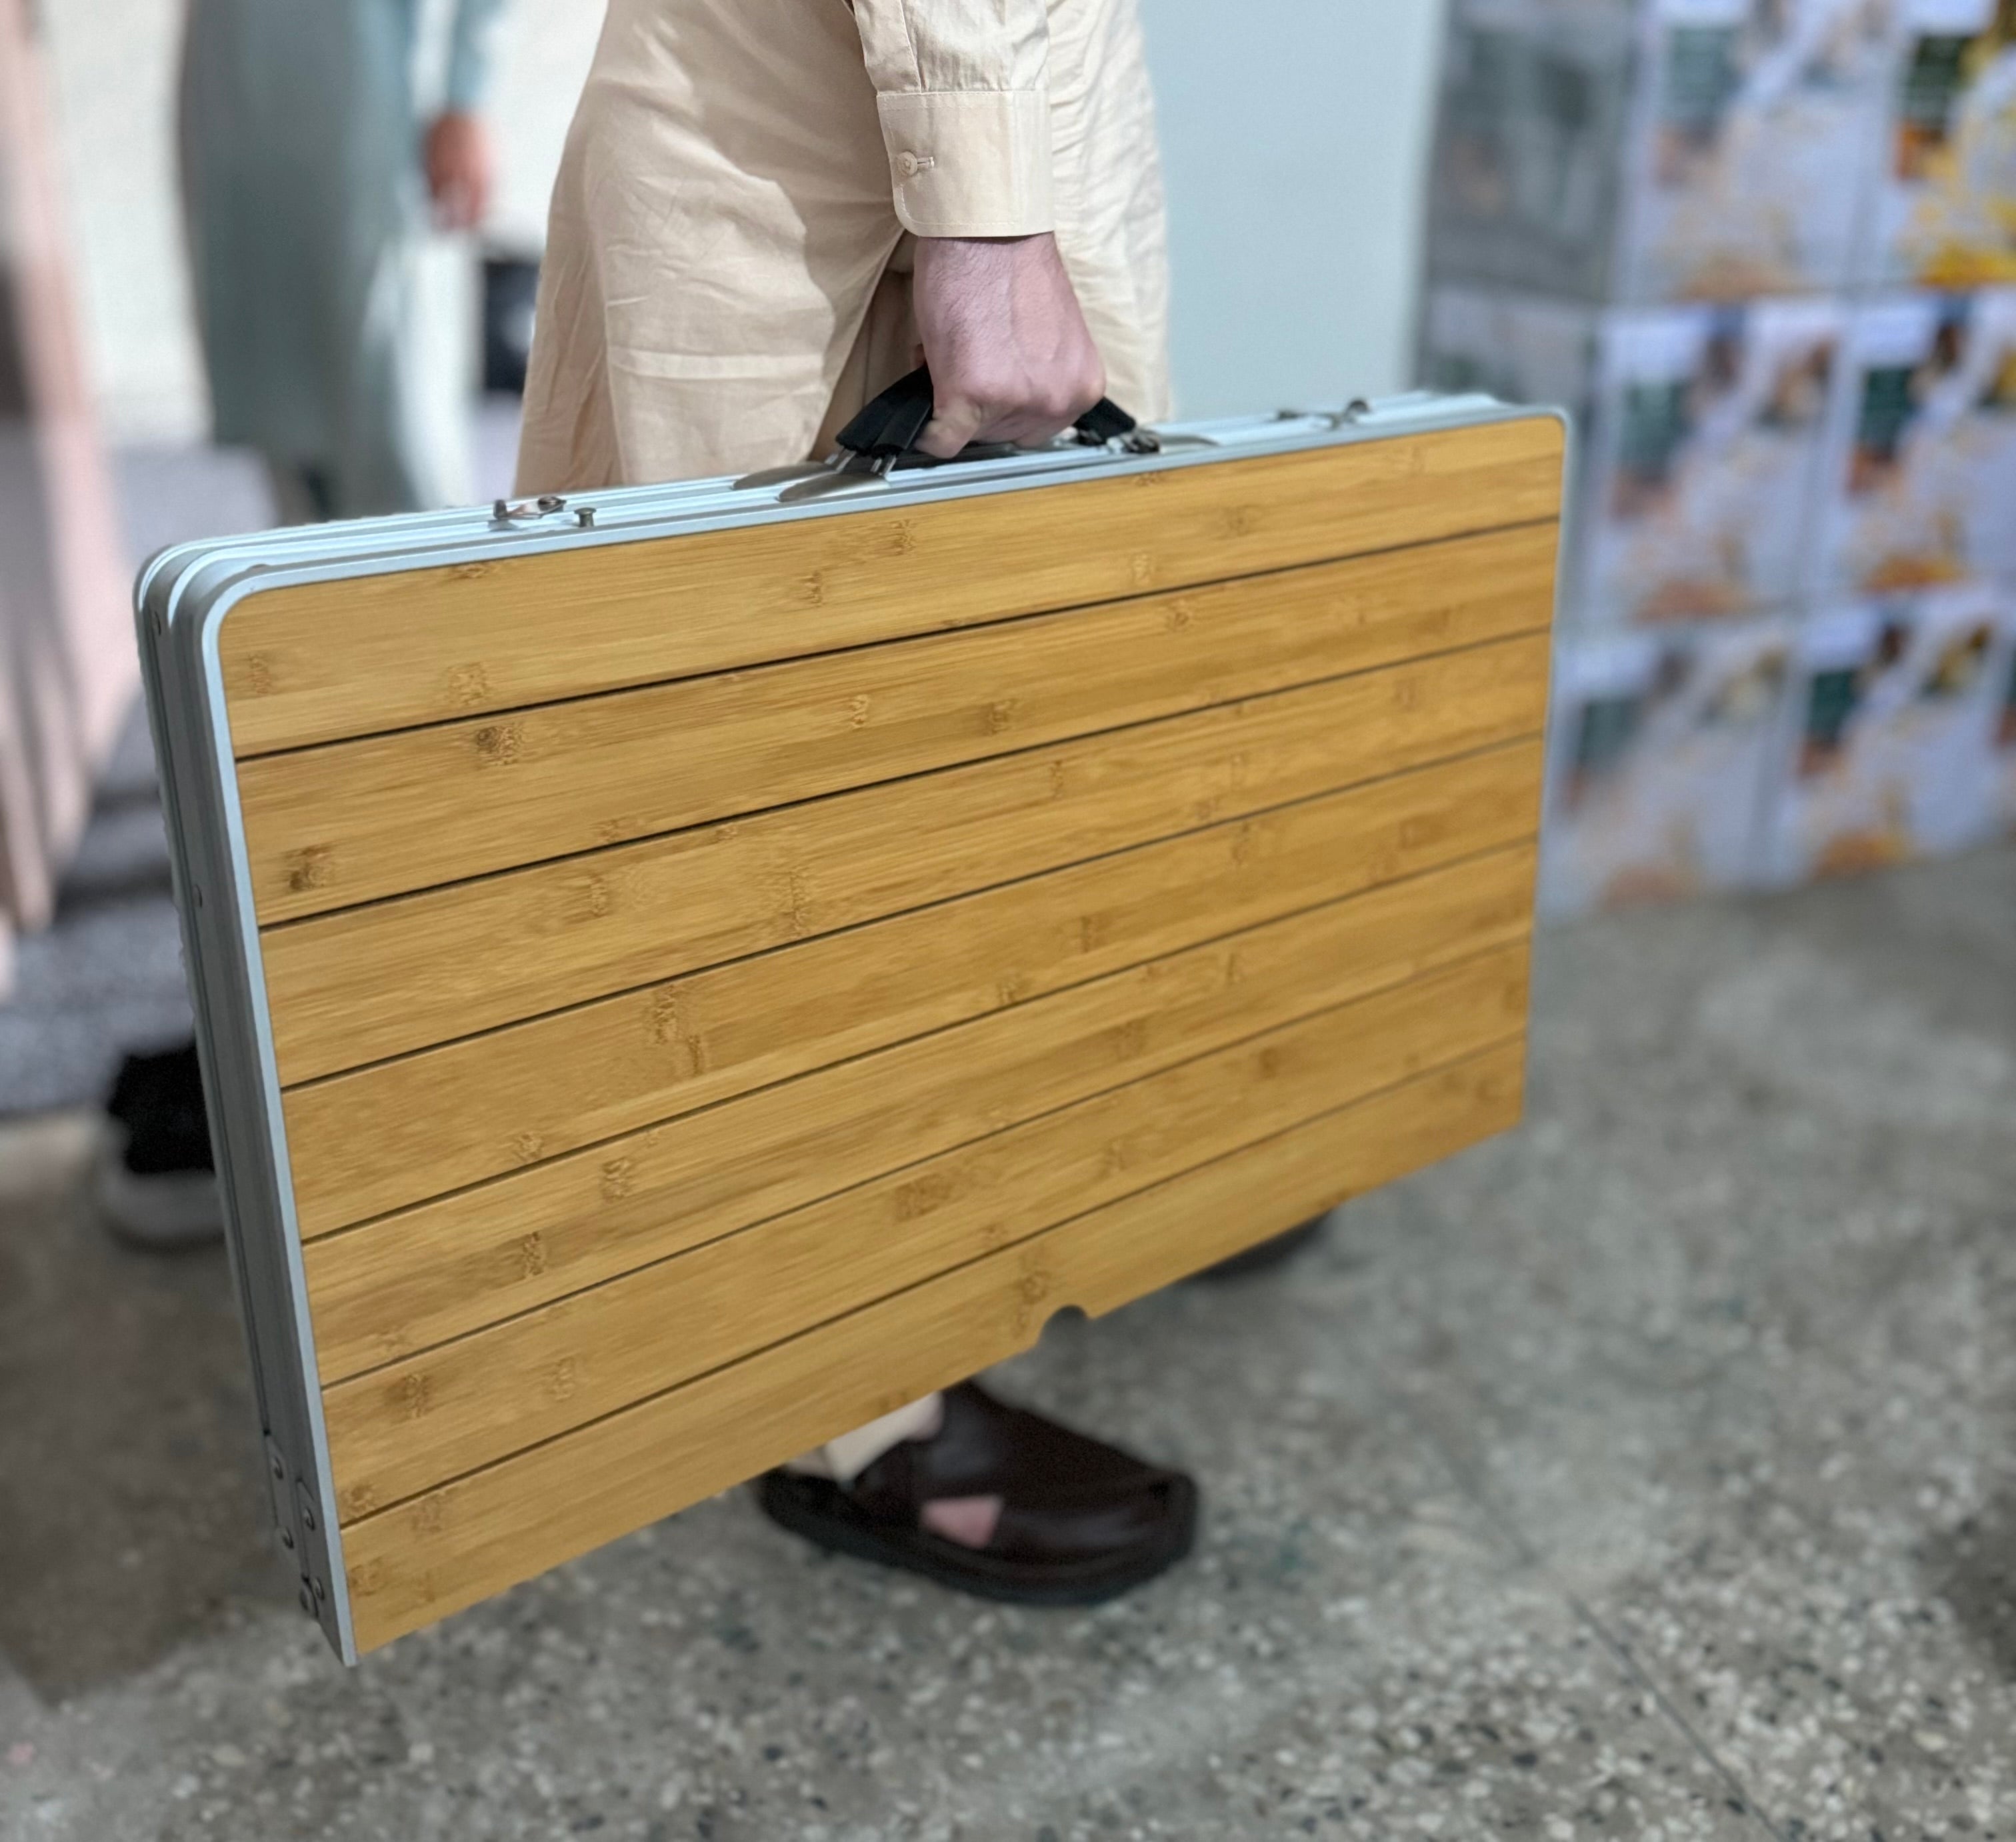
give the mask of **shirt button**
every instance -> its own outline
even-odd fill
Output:
[[[896,165],[899,174],[906,179],[915,178],[921,169],[922,162],[914,153],[906,150],[897,156]]]

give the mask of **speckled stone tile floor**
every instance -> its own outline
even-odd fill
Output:
[[[0,1142],[0,1837],[23,1839],[445,1837],[1058,1842],[1289,1837],[2016,1838],[2016,855],[2003,853],[1771,901],[1651,913],[1566,930],[1543,941],[1532,1120],[1523,1131],[1350,1208],[1324,1246],[1291,1269],[1226,1288],[1168,1293],[1099,1325],[1064,1321],[1000,1385],[1196,1468],[1210,1493],[1202,1550],[1179,1574],[1099,1613],[1036,1616],[979,1606],[802,1550],[729,1496],[340,1671],[260,1552],[243,1380],[220,1260],[146,1261],[105,1244],[77,1193],[88,1135],[70,1117],[13,1128]]]

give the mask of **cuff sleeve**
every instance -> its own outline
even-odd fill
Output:
[[[1042,89],[885,92],[878,99],[880,121],[890,159],[895,211],[905,228],[922,237],[1012,237],[1038,234],[1054,229],[1050,111],[1046,92]]]

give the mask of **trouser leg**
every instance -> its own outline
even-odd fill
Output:
[[[931,1438],[940,1430],[943,1418],[943,1397],[935,1393],[814,1448],[786,1467],[797,1474],[825,1478],[841,1484],[848,1484],[896,1445],[906,1440]]]

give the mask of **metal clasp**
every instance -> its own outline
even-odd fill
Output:
[[[785,485],[779,495],[779,504],[796,505],[834,496],[885,490],[901,457],[895,455],[874,455],[841,449],[822,469]]]
[[[1080,447],[1101,450],[1114,454],[1139,457],[1157,455],[1165,452],[1165,437],[1144,425],[1138,426],[1126,434],[1103,440],[1080,430],[1066,431],[1066,439]]]
[[[522,502],[514,503],[502,498],[493,502],[491,528],[509,529],[518,524],[555,515],[566,509],[567,501],[560,495],[545,495],[528,503]]]
[[[1368,399],[1359,398],[1353,399],[1341,410],[1325,409],[1284,409],[1277,412],[1276,420],[1282,422],[1316,420],[1327,423],[1331,430],[1341,431],[1373,414],[1374,406]]]
[[[545,494],[529,502],[513,502],[500,498],[494,502],[490,527],[494,530],[509,530],[560,513],[568,509],[569,501],[562,495]],[[575,523],[583,531],[594,529],[596,512],[592,505],[575,507],[573,516]]]

